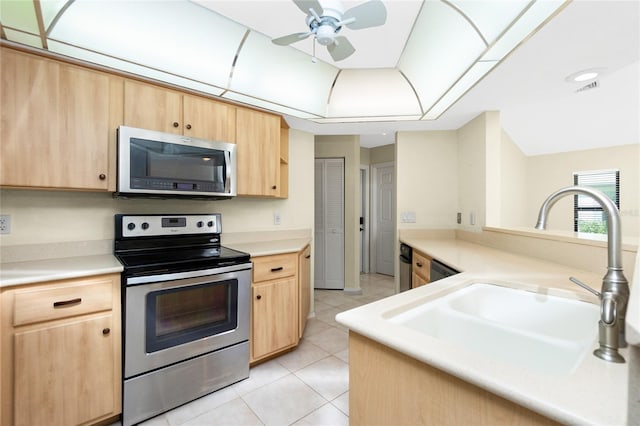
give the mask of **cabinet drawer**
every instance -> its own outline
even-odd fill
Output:
[[[413,253],[413,273],[419,276],[428,282],[430,281],[430,263],[431,259],[427,256],[419,252],[415,251]]]
[[[113,278],[108,277],[85,279],[74,281],[68,281],[61,285],[53,284],[43,287],[15,291],[14,302],[13,326],[18,326],[38,322],[58,319],[112,309]]]
[[[295,275],[296,271],[297,256],[295,252],[290,254],[286,254],[257,257],[253,259],[253,282],[258,282],[281,278]]]

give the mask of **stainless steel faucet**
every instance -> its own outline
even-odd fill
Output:
[[[625,362],[624,358],[618,353],[618,348],[627,346],[624,332],[626,311],[629,297],[629,287],[628,282],[623,273],[621,245],[621,228],[619,212],[616,206],[608,196],[599,190],[580,186],[571,186],[559,190],[551,194],[545,201],[540,209],[536,229],[545,230],[549,210],[562,197],[572,194],[581,194],[589,196],[598,202],[602,207],[606,215],[608,228],[608,263],[607,272],[603,279],[602,287],[600,293],[579,282],[579,284],[595,294],[600,298],[601,303],[599,327],[599,341],[600,347],[594,351],[594,355],[606,361],[621,363]],[[573,283],[578,281],[572,278]]]

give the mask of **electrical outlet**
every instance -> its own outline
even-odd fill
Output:
[[[401,212],[401,222],[404,223],[416,223],[416,213],[414,212],[408,211],[406,212]]]
[[[462,214],[463,213],[459,212],[457,214],[457,224],[461,224],[462,222]]]
[[[280,225],[281,223],[281,216],[279,211],[275,211],[273,215],[274,221],[274,225]]]
[[[11,216],[9,215],[0,215],[0,234],[10,234],[11,230]]]

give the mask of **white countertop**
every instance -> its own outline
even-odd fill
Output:
[[[123,271],[123,267],[113,255],[107,254],[102,255],[80,256],[52,259],[12,262],[8,262],[0,264],[0,287],[4,287],[64,279],[77,278],[81,277],[111,273],[119,273]]]
[[[335,320],[356,332],[498,395],[562,423],[579,424],[619,425],[626,424],[629,365],[605,362],[587,353],[574,372],[567,374],[546,374],[532,371],[478,354],[387,320],[390,313],[420,299],[443,295],[455,287],[466,285],[471,282],[515,282],[540,292],[554,292],[598,303],[594,296],[569,282],[568,277],[574,276],[599,288],[600,277],[591,273],[540,260],[533,259],[454,239],[407,239],[401,241],[457,269],[465,272],[431,284],[398,294],[367,305],[338,314]],[[620,352],[628,359],[626,348]],[[594,340],[593,349],[599,346]]]
[[[311,242],[311,238],[296,238],[294,239],[289,239],[251,242],[237,243],[223,244],[227,247],[248,253],[253,257],[298,252]]]
[[[86,256],[72,256],[59,258],[13,261],[0,263],[0,288],[3,287],[89,276],[110,273],[121,273],[124,268],[112,254],[94,254]],[[292,238],[290,239],[279,239],[264,241],[223,244],[227,247],[249,253],[252,257],[276,254],[298,252],[311,242],[311,238]],[[38,245],[37,251],[48,251],[48,245]],[[72,243],[73,246],[78,245],[83,248],[84,245]],[[67,251],[69,247],[65,246],[62,251]],[[101,244],[100,249],[104,249]],[[91,251],[91,246],[87,251]]]

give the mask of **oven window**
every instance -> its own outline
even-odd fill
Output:
[[[237,280],[224,281],[150,292],[146,297],[146,352],[150,353],[235,329],[237,325],[237,308],[238,286]]]

